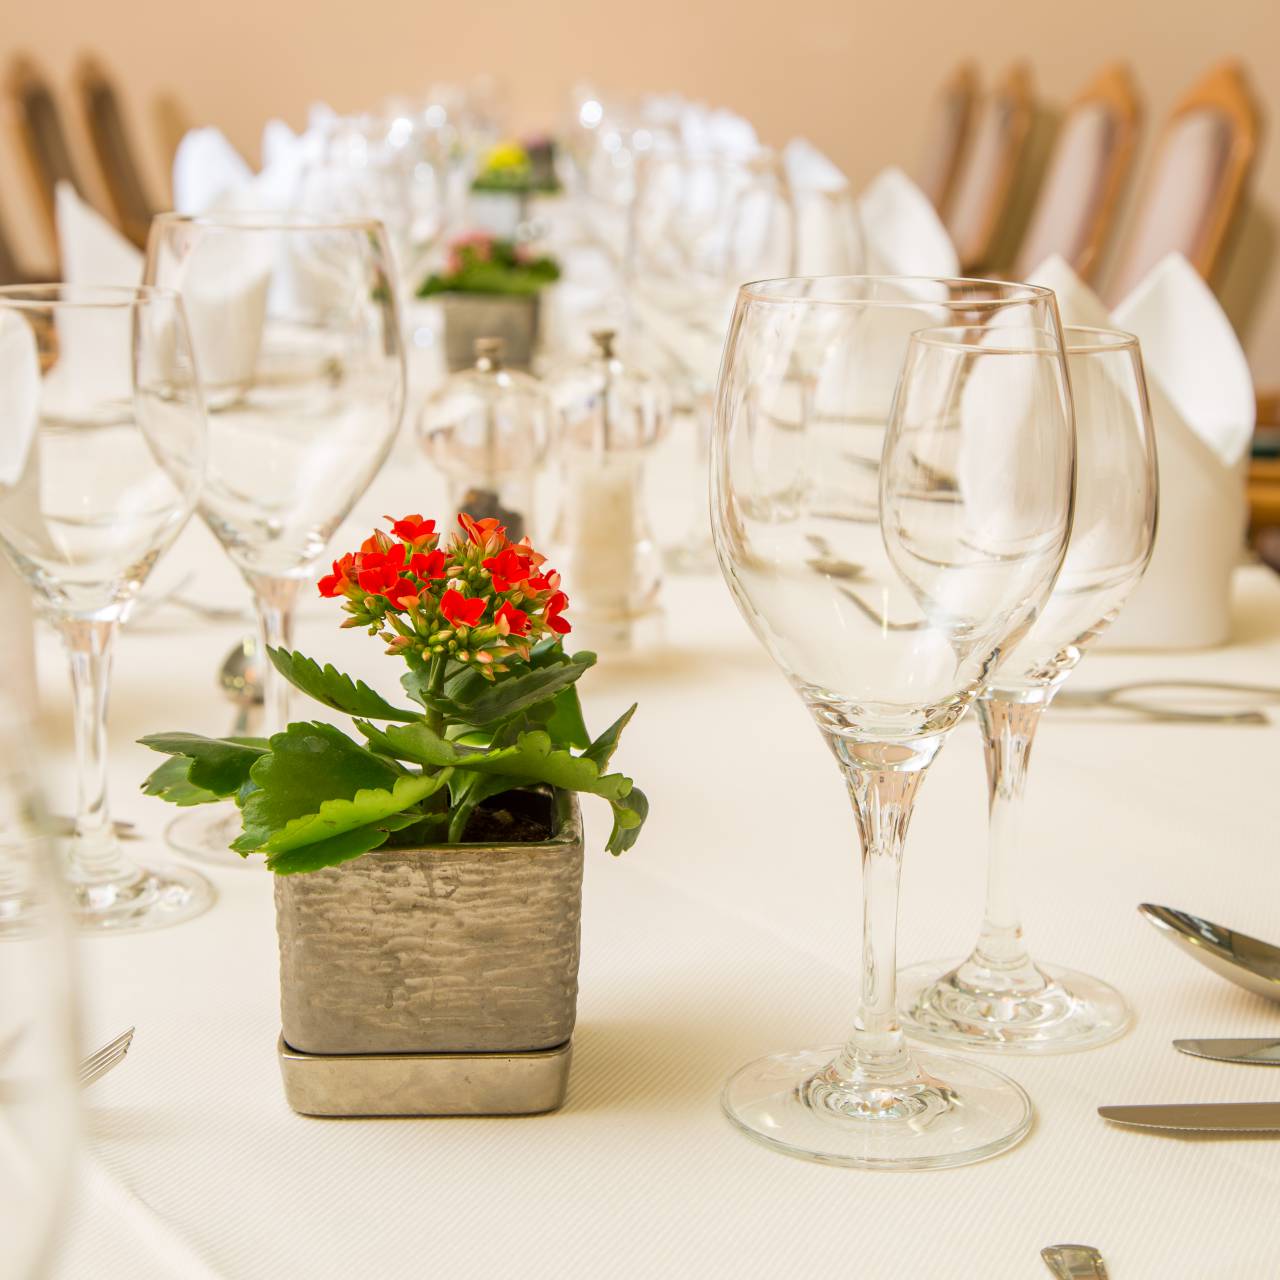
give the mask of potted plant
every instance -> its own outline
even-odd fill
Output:
[[[413,514],[374,534],[319,581],[320,595],[342,601],[346,627],[363,627],[408,666],[400,681],[412,706],[395,705],[367,685],[296,652],[272,648],[269,659],[292,684],[324,707],[352,716],[358,740],[325,721],[297,721],[269,739],[212,739],[181,732],[146,736],[143,744],[170,757],[145,781],[145,792],[183,806],[235,798],[243,831],[231,846],[245,856],[260,852],[275,875],[282,997],[281,1055],[288,1098],[296,1110],[320,1114],[509,1113],[551,1109],[563,1099],[576,1006],[581,901],[582,831],[577,796],[584,792],[605,798],[614,814],[607,849],[617,855],[633,845],[648,810],[644,794],[608,766],[634,706],[594,740],[587,733],[575,684],[596,655],[564,651],[568,597],[527,539],[513,544],[498,521],[463,516],[460,531],[443,542],[432,521]]]
[[[540,292],[561,276],[555,259],[536,253],[513,240],[495,237],[487,232],[475,232],[453,240],[444,272],[430,275],[419,288],[418,296],[426,298],[441,296],[445,310],[445,351],[448,368],[453,372],[471,366],[477,339],[502,338],[507,364],[524,370],[531,366],[538,330]]]

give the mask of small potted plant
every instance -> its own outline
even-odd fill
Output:
[[[502,236],[514,236],[518,227],[529,220],[531,199],[536,195],[554,195],[561,190],[555,173],[553,144],[548,137],[533,137],[520,142],[508,140],[498,143],[488,151],[472,183],[471,192],[471,214],[476,224]]]
[[[352,716],[359,741],[325,720],[296,722],[267,740],[164,733],[140,741],[170,757],[144,783],[146,792],[182,806],[234,798],[242,814],[242,833],[231,846],[243,855],[262,853],[275,876],[283,1019],[281,1050],[287,1094],[294,1109],[315,1114],[511,1113],[553,1109],[563,1099],[577,995],[583,838],[577,795],[597,794],[613,808],[608,850],[617,855],[633,845],[648,810],[644,794],[608,766],[634,706],[594,740],[586,731],[575,683],[596,655],[564,651],[567,599],[558,577],[526,540],[514,544],[496,520],[460,515],[462,530],[443,542],[432,521],[410,514],[340,559],[319,583],[321,596],[342,601],[346,627],[364,628],[408,666],[400,682],[413,707],[395,705],[367,685],[294,651],[270,649],[270,660],[291,683],[326,708]]]
[[[475,232],[453,240],[444,272],[430,275],[419,288],[418,295],[426,299],[440,295],[445,307],[445,351],[448,368],[455,372],[471,366],[477,339],[502,338],[507,364],[520,369],[530,368],[537,339],[541,290],[560,278],[559,266],[553,258],[536,253],[513,240],[495,237],[487,232]]]

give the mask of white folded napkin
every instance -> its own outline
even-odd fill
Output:
[[[959,261],[954,247],[933,205],[916,184],[900,169],[891,166],[876,177],[859,200],[860,221],[865,241],[868,273],[920,276],[956,276],[959,272]]]
[[[181,139],[174,158],[173,187],[175,209],[180,213],[195,214],[206,212],[231,193],[241,188],[252,179],[252,170],[223,134],[216,128],[206,127],[190,131]]]
[[[1231,324],[1208,287],[1183,256],[1171,253],[1111,313],[1060,257],[1050,257],[1030,278],[1055,290],[1064,323],[1115,327],[1136,334],[1142,347],[1156,437],[1160,485],[1158,526],[1153,554],[1146,574],[1114,624],[1101,637],[1099,644],[1116,648],[1181,649],[1217,646],[1229,639],[1231,578],[1242,557],[1247,516],[1245,477],[1256,410],[1251,374]]]
[[[782,150],[782,161],[796,212],[796,248],[795,271],[799,276],[861,274],[867,269],[865,245],[857,204],[845,175],[827,156],[805,138],[794,138]]]

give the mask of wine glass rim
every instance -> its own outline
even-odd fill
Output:
[[[1137,350],[1140,345],[1138,337],[1129,331],[1104,326],[1082,325],[1063,325],[1064,349],[1068,355],[1083,355],[1108,351]]]
[[[1059,357],[1067,351],[1066,343],[1052,330],[1036,325],[1015,328],[1009,327],[959,324],[924,327],[910,334],[910,341],[913,345],[926,346],[988,356],[1015,355],[1043,355]]]
[[[337,231],[358,231],[385,234],[385,228],[382,219],[365,216],[340,216],[264,210],[235,210],[192,214],[169,212],[154,215],[152,222],[153,227],[186,226],[225,230],[274,232],[289,231],[310,231],[326,233]]]
[[[99,309],[121,309],[152,301],[178,302],[181,298],[177,291],[169,287],[149,285],[95,285],[60,282],[0,286],[0,307],[19,310],[47,310],[53,308]]]
[[[1055,301],[1054,291],[1044,286],[976,277],[908,275],[850,274],[846,275],[781,277],[746,282],[739,287],[738,298],[778,305],[795,305],[906,308],[994,309],[1033,302]],[[840,296],[839,290],[850,286],[895,285],[927,284],[966,288],[979,288],[989,291],[994,296],[933,299],[926,297],[896,297]],[[804,292],[816,285],[827,286],[826,295]]]

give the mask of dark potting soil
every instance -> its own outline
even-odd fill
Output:
[[[481,802],[470,817],[462,837],[462,843],[504,844],[547,841],[554,832],[554,809],[551,795],[516,790],[502,793]]]

